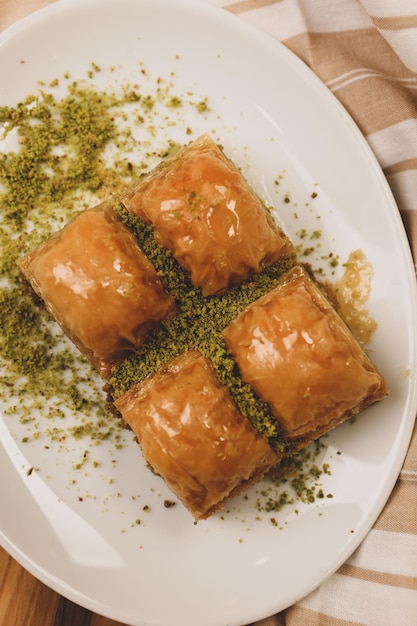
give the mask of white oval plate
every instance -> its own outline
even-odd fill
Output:
[[[375,158],[351,119],[318,79],[288,50],[231,15],[202,3],[164,0],[76,0],[59,2],[23,20],[0,36],[0,104],[12,104],[37,89],[38,79],[47,83],[68,71],[74,77],[85,76],[93,61],[104,69],[94,78],[104,86],[117,79],[136,80],[140,61],[152,77],[172,75],[177,92],[207,95],[211,113],[192,120],[194,134],[210,131],[240,166],[260,194],[276,205],[287,230],[296,238],[301,228],[312,229],[319,219],[328,247],[344,261],[353,249],[362,248],[375,271],[369,309],[379,324],[371,345],[373,359],[386,377],[392,392],[386,401],[366,411],[354,425],[342,425],[327,438],[319,461],[330,463],[331,475],[322,476],[323,491],[334,495],[311,505],[288,506],[275,515],[255,510],[259,487],[232,502],[227,512],[195,525],[181,504],[167,510],[162,502],[172,497],[162,482],[147,470],[137,447],[128,438],[122,451],[109,442],[100,445],[101,472],[85,471],[73,489],[73,463],[80,451],[75,445],[55,457],[41,445],[22,446],[22,426],[10,417],[0,418],[0,471],[2,478],[1,543],[20,563],[46,584],[80,605],[126,624],[153,626],[217,626],[246,624],[278,612],[309,593],[344,562],[363,539],[386,502],[400,470],[411,435],[416,409],[416,291],[411,255],[395,203]],[[171,130],[186,141],[185,127]],[[319,191],[312,211],[310,199],[312,190]],[[281,172],[281,186],[273,184]],[[27,476],[31,465],[39,470]]]

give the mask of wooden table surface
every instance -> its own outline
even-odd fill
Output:
[[[93,613],[70,602],[40,582],[23,568],[0,547],[0,626],[120,626],[120,622],[116,622]],[[37,9],[52,3],[55,0],[0,0],[0,32],[26,15]]]

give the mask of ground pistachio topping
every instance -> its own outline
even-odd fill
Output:
[[[293,455],[284,457],[280,465],[272,469],[267,475],[262,488],[257,491],[256,508],[261,513],[278,513],[285,506],[289,504],[293,505],[297,502],[302,502],[306,504],[314,504],[317,500],[330,499],[334,496],[330,493],[324,493],[322,482],[323,475],[331,474],[329,464],[320,462],[320,454],[325,446],[322,438],[313,442],[306,448]]]
[[[208,100],[190,92],[180,99],[175,92],[173,76],[152,78],[138,63],[138,83],[114,82],[114,88],[99,90],[91,81],[96,73],[105,71],[93,62],[86,78],[74,80],[67,74],[46,84],[39,82],[37,90],[14,105],[0,106],[0,394],[6,414],[18,416],[22,424],[35,423],[37,414],[61,418],[67,413],[79,416],[82,424],[72,429],[63,422],[58,426],[47,423],[37,426],[52,440],[66,439],[67,435],[103,439],[118,431],[118,421],[109,409],[101,381],[53,321],[40,301],[21,277],[16,261],[70,221],[80,212],[118,193],[161,159],[174,153],[180,145],[172,139],[173,126],[182,124],[182,115],[193,119],[193,112],[200,116],[209,112]],[[187,127],[186,135],[193,133],[192,128]]]
[[[273,416],[268,404],[260,399],[249,384],[242,380],[233,356],[228,350],[222,337],[222,331],[236,316],[257,299],[265,295],[278,284],[282,276],[293,264],[293,259],[279,260],[261,272],[251,275],[243,283],[230,287],[223,293],[204,297],[199,289],[193,286],[187,273],[167,249],[156,241],[153,227],[128,211],[121,203],[115,202],[114,207],[122,222],[133,232],[140,247],[153,264],[165,289],[175,298],[177,312],[163,320],[159,326],[150,332],[142,345],[118,367],[114,368],[110,382],[114,397],[118,398],[135,384],[154,374],[174,357],[193,349],[199,350],[212,364],[221,383],[227,386],[240,412],[249,419],[258,432],[264,436],[275,449],[285,452],[285,445],[278,422]]]
[[[42,432],[53,442],[63,442],[67,437],[91,439],[94,443],[111,438],[119,448],[122,423],[105,400],[100,379],[48,315],[46,309],[21,278],[16,261],[84,210],[105,199],[113,197],[162,159],[175,153],[179,147],[171,132],[175,125],[181,126],[187,136],[193,135],[193,114],[208,116],[210,109],[208,99],[192,93],[175,94],[173,75],[152,80],[139,62],[138,84],[114,82],[116,88],[102,91],[90,84],[95,74],[106,70],[92,63],[86,78],[74,80],[67,74],[46,84],[39,83],[39,90],[15,105],[0,106],[0,397],[9,416],[17,416],[22,425],[34,423],[37,415],[59,419],[39,422],[32,434],[36,440]],[[173,357],[191,348],[197,348],[211,361],[221,382],[228,386],[239,409],[276,449],[285,451],[279,427],[268,407],[239,376],[236,365],[222,338],[222,329],[247,306],[273,288],[293,262],[281,261],[221,295],[205,297],[191,285],[189,278],[170,253],[156,242],[152,229],[115,202],[119,217],[135,235],[139,244],[156,268],[165,287],[175,298],[179,314],[164,320],[158,328],[150,333],[143,347],[116,368],[110,381],[114,397],[119,397],[133,384],[152,374]],[[280,506],[291,501],[286,491],[279,493],[270,491],[286,483],[290,471],[286,462],[279,475],[271,476],[257,503],[258,511],[276,512]],[[308,482],[300,483],[305,456],[295,455],[288,462],[295,474],[290,480],[298,498],[308,502]],[[82,415],[80,420],[66,424],[67,413]],[[84,457],[75,467],[80,470],[89,460],[87,449]],[[22,443],[30,440],[29,431]]]

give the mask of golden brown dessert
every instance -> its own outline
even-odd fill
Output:
[[[120,204],[105,203],[83,213],[51,239],[18,262],[24,274],[68,335],[107,379],[116,408],[135,433],[146,461],[156,474],[161,476],[198,521],[221,509],[225,501],[258,480],[285,455],[305,445],[388,394],[384,380],[315,283],[300,265],[284,273],[294,261],[294,247],[235,167],[212,140],[203,136],[151,171],[123,195]]]
[[[239,367],[241,375],[270,406],[282,429],[283,437],[309,442],[387,395],[387,388],[384,380],[320,290],[301,266],[297,266],[286,274],[280,286],[250,306],[231,323],[224,331],[225,340]]]
[[[121,198],[129,210],[154,226],[158,240],[171,251],[179,263],[190,272],[193,284],[201,288],[204,295],[214,294],[245,278],[251,273],[260,271],[280,258],[295,255],[294,247],[282,230],[277,227],[268,211],[234,165],[209,136],[203,136],[190,144],[145,176]]]
[[[139,344],[150,327],[173,311],[174,302],[171,296],[164,291],[152,265],[138,247],[129,231],[116,220],[109,204],[104,203],[94,209],[83,212],[78,217],[45,243],[19,261],[20,268],[36,292],[44,301],[50,312],[77,346],[106,377],[110,367],[124,357],[126,352]]]
[[[162,476],[173,491],[190,511],[196,520],[206,518],[223,506],[226,499],[246,489],[249,484],[260,479],[274,465],[280,461],[280,457],[237,410],[226,387],[220,384],[208,360],[195,350],[175,359],[166,367],[134,387],[115,402],[116,407],[136,434],[145,458],[153,470]]]

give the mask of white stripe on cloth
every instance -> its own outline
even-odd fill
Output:
[[[417,28],[401,28],[397,30],[391,29],[378,28],[389,44],[406,66],[412,70],[417,72]],[[415,0],[359,0],[369,15],[376,18],[398,18],[402,16],[415,16],[417,13],[417,4]]]
[[[396,199],[399,210],[417,210],[417,169],[412,169],[398,172],[387,175],[387,178],[392,191]],[[417,480],[416,472],[401,471],[401,478],[404,480]]]
[[[366,538],[352,556],[348,559],[347,563],[363,568],[386,573],[417,577],[417,562],[413,556],[417,553],[417,536],[409,533],[391,532],[380,530],[371,530]]]
[[[365,67],[355,69],[340,75],[330,80],[325,84],[334,92],[349,85],[350,84],[368,78],[377,77],[391,80],[403,85],[409,89],[413,89],[417,90],[417,78],[409,77],[401,78],[395,77],[394,79],[381,72]]]
[[[404,470],[404,468],[401,472],[401,478],[402,480],[415,482],[417,479],[417,472],[416,472],[409,470]]]
[[[417,157],[417,119],[408,119],[368,135],[367,139],[372,149],[377,157],[381,167],[388,167],[405,160]]]
[[[372,28],[372,21],[356,0],[318,0],[296,3],[292,0],[283,0],[263,6],[261,0],[258,8],[256,2],[233,1],[215,0],[210,0],[211,4],[222,7],[234,13],[238,13],[242,18],[281,41],[308,31],[313,32],[331,32],[344,30]]]
[[[396,18],[401,15],[414,15],[417,10],[416,0],[359,0],[369,15],[372,15],[380,17],[394,17]]]
[[[417,591],[386,585],[335,573],[315,591],[299,602],[300,606],[348,622],[354,622],[369,626],[412,626],[410,616],[417,615]]]
[[[308,1],[300,1],[296,3],[301,14],[307,31],[324,33],[328,32],[366,29],[373,26],[372,21],[367,14],[356,0],[323,0],[314,0],[314,2]],[[294,2],[290,0],[288,2],[294,11]]]
[[[405,65],[413,71],[417,72],[417,28],[409,28],[411,29],[391,30],[381,30],[381,32],[387,41]]]

